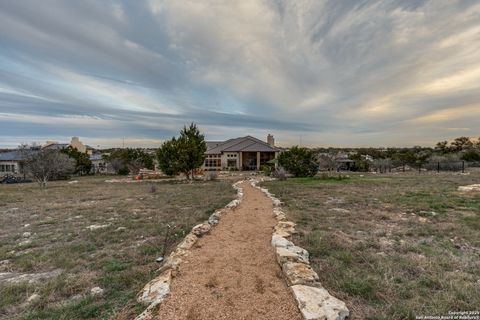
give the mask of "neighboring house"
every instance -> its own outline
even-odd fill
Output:
[[[26,157],[37,151],[38,150],[14,150],[6,152],[0,153],[0,176],[9,175],[17,175],[24,174],[24,162]]]
[[[79,152],[86,153],[89,155],[92,155],[94,150],[93,148],[87,145],[85,145],[80,141],[78,137],[72,137],[71,142],[69,143],[60,143],[53,141],[47,141],[45,145],[41,147],[43,148],[41,149],[52,149],[61,150],[66,148],[70,146],[73,148],[76,148]]]
[[[261,166],[266,164],[277,157],[280,150],[274,146],[274,139],[272,135],[267,136],[267,143],[251,136],[247,136],[228,140],[223,142],[217,141],[213,141],[207,142],[207,151],[205,152],[206,158],[203,166],[204,170],[222,170],[226,169],[233,170],[259,170]]]
[[[101,174],[114,173],[113,169],[108,165],[108,162],[103,159],[103,155],[99,153],[94,153],[89,156],[89,158],[92,163],[92,168],[91,173],[96,174]]]

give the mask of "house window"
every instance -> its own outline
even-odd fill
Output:
[[[228,159],[227,162],[227,167],[230,168],[236,168],[237,164],[237,163],[236,159]]]
[[[4,165],[0,165],[0,172],[15,172],[15,165],[13,164],[8,164]]]
[[[220,155],[207,155],[205,161],[205,168],[214,168],[221,167],[221,162]]]

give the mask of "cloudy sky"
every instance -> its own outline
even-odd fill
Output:
[[[432,145],[437,141],[458,137],[480,135],[480,1],[434,0],[430,1],[286,0],[231,1],[227,0],[74,1],[0,0],[0,146],[14,146],[21,142],[53,140],[64,141],[75,135],[92,146],[120,146],[124,137],[128,146],[157,145],[164,139],[175,135],[184,124],[195,121],[211,140],[225,139],[249,134],[264,139],[268,133],[274,134],[278,143],[284,145],[298,144],[316,146],[395,146]]]

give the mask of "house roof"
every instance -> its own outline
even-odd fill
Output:
[[[39,152],[36,150],[24,150],[22,151],[18,150],[14,150],[12,151],[11,151],[0,153],[0,161],[21,161],[25,160],[25,157],[34,153]]]
[[[67,148],[70,145],[66,143],[52,143],[54,144],[50,144],[43,147],[43,149],[52,149],[59,150]]]
[[[210,149],[209,144],[207,141],[207,149],[206,154],[220,154],[223,152],[277,152],[280,150],[271,146],[267,143],[251,136],[247,136],[228,140],[222,143],[215,144],[214,142],[210,143]]]

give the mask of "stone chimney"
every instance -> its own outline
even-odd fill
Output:
[[[276,146],[275,145],[274,139],[273,135],[269,134],[268,133],[267,139],[267,143],[272,147]]]

